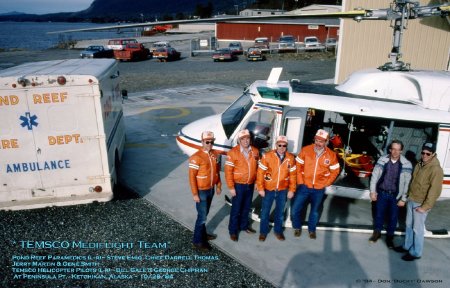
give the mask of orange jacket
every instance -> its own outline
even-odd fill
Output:
[[[257,187],[258,191],[265,190],[271,191],[276,190],[284,190],[288,189],[289,192],[296,192],[296,167],[294,155],[293,155],[287,151],[282,163],[277,155],[275,149],[263,155],[260,161],[257,174]]]
[[[220,171],[220,166],[219,161],[220,157],[219,153],[213,150],[209,153],[200,149],[189,158],[189,180],[193,196],[198,195],[198,190],[205,190],[213,188],[216,184],[218,188],[221,188],[221,183],[219,171]]]
[[[249,152],[249,158],[247,159],[241,151],[241,146],[237,145],[228,152],[224,170],[225,170],[225,176],[227,185],[229,189],[234,189],[234,184],[253,184],[255,181],[259,158],[258,150],[254,147],[250,146],[251,150]]]
[[[325,146],[325,150],[317,159],[314,149],[314,144],[312,144],[302,148],[302,149],[296,158],[297,166],[297,185],[304,184],[309,188],[322,189],[330,185],[334,182],[340,171],[340,166],[335,152]]]

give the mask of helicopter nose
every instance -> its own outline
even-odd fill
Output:
[[[193,153],[202,147],[201,138],[202,132],[207,131],[211,131],[215,134],[215,139],[214,149],[226,151],[228,150],[226,144],[227,140],[221,123],[221,115],[215,115],[207,117],[195,121],[183,127],[179,132],[177,138],[177,143],[179,147],[182,151],[188,155],[194,154]]]

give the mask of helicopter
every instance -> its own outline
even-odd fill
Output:
[[[176,139],[179,147],[186,155],[191,155],[201,147],[200,133],[205,130],[214,131],[216,137],[213,148],[225,157],[228,150],[237,145],[238,132],[246,128],[250,131],[252,144],[262,153],[275,148],[277,136],[284,135],[288,138],[288,151],[296,155],[302,147],[311,143],[317,129],[325,129],[330,135],[330,147],[337,153],[341,166],[341,173],[333,184],[326,188],[326,194],[348,198],[370,200],[369,191],[370,176],[378,158],[388,153],[389,145],[393,140],[401,140],[404,145],[405,156],[414,164],[421,151],[422,144],[427,141],[435,143],[438,158],[444,171],[443,188],[439,200],[450,199],[450,71],[438,71],[413,70],[401,60],[401,41],[406,20],[437,15],[448,15],[448,7],[444,9],[440,6],[422,7],[411,1],[395,1],[396,5],[389,9],[366,12],[364,16],[356,16],[358,21],[366,19],[393,20],[393,45],[389,55],[389,61],[377,68],[354,72],[340,85],[316,83],[303,83],[299,80],[279,81],[283,68],[273,68],[267,80],[257,80],[246,88],[241,96],[234,101],[224,112],[195,121],[187,125],[180,130]],[[449,237],[449,232],[443,231],[427,231],[426,236],[434,238]],[[250,217],[257,222],[259,217],[253,208]],[[342,227],[324,227],[327,229],[349,231]],[[284,227],[291,227],[292,223],[287,217]],[[230,204],[230,199],[225,196],[226,202]]]

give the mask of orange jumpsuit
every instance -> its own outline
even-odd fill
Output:
[[[256,178],[257,167],[259,159],[259,154],[256,148],[251,146],[251,149],[249,153],[249,157],[247,160],[240,150],[241,149],[240,145],[237,145],[228,152],[224,170],[225,170],[225,176],[228,188],[230,189],[234,189],[234,184],[252,184],[255,182]]]
[[[275,150],[273,150],[265,154],[264,154],[259,164],[259,167],[257,175],[257,188],[259,191],[264,190],[272,191],[275,190],[286,190],[286,189],[290,192],[296,192],[296,167],[294,155],[286,151],[285,157],[282,163],[277,155]]]
[[[295,159],[297,163],[297,185],[305,184],[308,188],[321,189],[331,185],[334,182],[340,171],[340,166],[335,152],[325,146],[325,150],[317,159],[314,149],[314,143],[303,148]]]
[[[200,149],[189,158],[189,180],[193,196],[198,195],[198,190],[207,190],[213,188],[216,184],[219,189],[221,188],[221,181],[219,172],[220,170],[220,166],[219,162],[220,156],[218,152],[213,150],[209,153],[206,152]]]

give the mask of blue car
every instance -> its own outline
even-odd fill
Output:
[[[90,46],[85,50],[80,53],[80,57],[83,58],[111,58],[115,55],[114,54],[112,49],[103,48],[105,47],[98,45],[92,45],[94,46]]]

